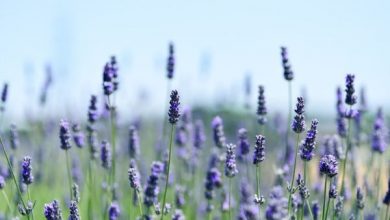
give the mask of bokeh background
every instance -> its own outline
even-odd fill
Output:
[[[389,1],[358,1],[354,0],[317,2],[299,1],[242,1],[202,0],[191,2],[175,0],[169,1],[68,1],[0,1],[0,82],[8,82],[10,86],[8,108],[13,110],[7,114],[17,120],[29,113],[38,113],[38,98],[44,81],[46,66],[50,65],[53,75],[53,85],[48,93],[47,114],[56,114],[85,112],[90,94],[101,94],[102,67],[111,55],[117,55],[121,85],[118,94],[118,108],[122,115],[137,114],[144,112],[162,114],[161,107],[165,99],[166,83],[165,65],[169,41],[175,42],[176,50],[176,71],[173,87],[181,91],[183,103],[213,106],[223,103],[239,110],[244,100],[244,80],[247,75],[251,75],[253,104],[256,100],[257,84],[266,85],[267,102],[271,111],[287,107],[287,93],[280,63],[280,46],[287,46],[295,77],[293,88],[294,96],[306,93],[309,109],[324,114],[334,112],[335,86],[343,85],[345,73],[356,73],[357,88],[366,87],[369,107],[375,110],[378,106],[389,107],[388,88],[390,77],[388,54],[390,50]]]

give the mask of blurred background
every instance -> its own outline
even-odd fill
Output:
[[[101,94],[101,84],[103,67],[112,54],[118,58],[120,86],[117,96],[119,112],[123,115],[150,113],[163,114],[162,106],[166,98],[166,73],[165,69],[169,42],[175,43],[176,69],[172,86],[181,92],[182,103],[211,107],[223,105],[239,111],[244,110],[245,92],[245,79],[250,79],[252,111],[255,111],[257,86],[262,83],[266,88],[267,103],[271,112],[287,107],[287,84],[283,77],[280,54],[280,46],[288,47],[290,59],[295,76],[293,83],[293,96],[306,95],[309,113],[315,111],[319,114],[335,114],[335,89],[337,85],[343,86],[345,73],[355,73],[358,89],[366,87],[369,108],[375,110],[378,106],[389,107],[388,88],[390,77],[388,54],[390,50],[389,1],[374,1],[369,4],[365,1],[327,1],[323,3],[303,1],[237,1],[201,0],[193,2],[179,1],[82,1],[71,0],[67,1],[0,1],[0,83],[9,82],[8,116],[13,120],[17,120],[29,114],[39,115],[39,99],[47,71],[51,71],[53,83],[49,89],[45,114],[60,115],[67,113],[85,118],[90,94]]]

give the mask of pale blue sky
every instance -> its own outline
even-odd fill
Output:
[[[294,96],[298,95],[304,84],[309,95],[309,106],[313,111],[334,112],[335,86],[343,85],[345,73],[355,73],[358,86],[364,85],[367,89],[370,105],[373,109],[380,105],[390,106],[388,91],[390,79],[389,57],[390,45],[390,1],[384,1],[231,1],[213,0],[183,1],[40,1],[0,1],[0,82],[6,81],[10,83],[10,100],[9,107],[14,115],[22,115],[27,109],[37,109],[31,104],[37,102],[39,91],[43,80],[45,63],[52,63],[55,83],[49,95],[49,109],[55,111],[81,110],[84,114],[90,94],[100,93],[102,67],[112,53],[118,56],[120,68],[121,87],[118,96],[120,107],[124,113],[138,113],[146,108],[135,108],[140,90],[150,91],[146,109],[156,109],[161,106],[165,97],[165,63],[168,42],[172,40],[176,45],[177,65],[174,87],[182,93],[183,103],[203,102],[207,104],[222,98],[228,98],[239,104],[242,100],[242,81],[246,72],[252,72],[253,86],[264,83],[270,110],[286,107],[286,84],[283,78],[280,62],[280,45],[287,45],[295,74],[294,87]]]

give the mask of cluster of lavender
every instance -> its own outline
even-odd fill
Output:
[[[302,96],[297,98],[294,118],[288,121],[287,139],[290,130],[295,133],[296,141],[295,150],[286,151],[294,160],[294,164],[281,160],[272,164],[273,154],[267,150],[279,147],[274,141],[273,127],[266,124],[267,110],[263,85],[259,87],[256,117],[252,122],[260,124],[260,134],[252,132],[256,126],[246,121],[236,125],[237,131],[233,133],[230,126],[224,127],[223,117],[215,116],[211,122],[212,143],[206,142],[205,128],[200,118],[193,121],[191,107],[181,108],[180,97],[177,90],[172,90],[165,121],[170,123],[171,132],[165,156],[155,153],[148,177],[145,167],[149,161],[150,148],[141,146],[140,137],[144,136],[140,127],[133,123],[127,130],[127,146],[115,150],[116,138],[124,133],[121,129],[116,134],[116,128],[121,128],[115,119],[114,108],[115,100],[113,95],[119,86],[117,61],[113,56],[103,69],[103,91],[106,104],[112,114],[110,120],[111,133],[107,136],[105,126],[99,122],[100,117],[96,96],[92,95],[89,104],[85,139],[82,124],[61,120],[59,126],[59,144],[66,156],[66,169],[70,195],[46,204],[40,214],[49,220],[63,219],[62,204],[68,205],[68,219],[79,220],[83,215],[90,219],[104,219],[115,220],[123,218],[156,219],[170,215],[171,219],[237,219],[241,220],[274,219],[359,219],[390,219],[390,180],[385,194],[382,185],[385,156],[389,138],[384,112],[380,107],[373,121],[371,137],[360,143],[360,134],[369,114],[362,114],[368,111],[365,98],[361,98],[358,112],[353,107],[358,101],[355,94],[354,75],[348,74],[345,80],[345,91],[337,87],[336,120],[338,134],[324,136],[322,144],[316,146],[321,134],[318,130],[319,122],[316,118],[311,121],[310,129],[306,130],[305,102]],[[0,138],[8,168],[0,167],[0,190],[4,195],[6,219],[16,214],[15,210],[30,220],[38,213],[34,199],[39,193],[30,194],[30,189],[37,184],[54,184],[57,178],[39,179],[32,171],[43,169],[37,165],[33,170],[32,157],[26,155],[21,161],[18,174],[14,174],[14,163],[17,159],[16,151],[23,147],[24,140],[20,141],[17,126],[11,125],[8,135],[12,156],[8,156],[8,148]],[[364,145],[370,145],[371,156],[366,174],[371,179],[365,178],[363,187],[356,179],[359,165],[356,159],[368,151]],[[286,48],[282,46],[281,51],[284,78],[290,82],[294,79]],[[115,154],[119,165],[128,164],[126,192],[121,180],[115,177]],[[170,43],[166,69],[168,80],[173,78],[175,63],[174,45]],[[8,84],[4,84],[1,98],[1,107],[3,115],[8,91]],[[88,157],[82,156],[86,145],[90,148]],[[87,181],[83,182],[78,173],[86,173]],[[270,166],[275,166],[275,175],[271,175]],[[228,126],[233,118],[224,118]],[[9,193],[13,193],[14,200],[7,199]],[[118,146],[122,146],[123,140],[118,138]],[[357,125],[356,130],[351,126],[354,121]],[[126,172],[122,166],[118,166],[122,173]],[[153,136],[148,129],[145,135]],[[265,162],[266,152],[270,162]],[[45,159],[38,156],[33,161]],[[204,157],[210,159],[206,165]],[[193,111],[196,118],[200,113]],[[250,94],[250,85],[246,89]],[[99,142],[98,135],[103,137]],[[15,188],[9,188],[14,183]]]

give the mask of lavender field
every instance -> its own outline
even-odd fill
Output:
[[[1,194],[0,213],[1,219],[44,219],[50,220],[67,219],[176,219],[249,219],[390,219],[389,140],[388,119],[383,108],[369,109],[365,102],[371,98],[366,96],[365,89],[354,86],[360,75],[348,74],[335,80],[339,86],[332,94],[325,94],[335,97],[334,112],[325,116],[305,107],[305,97],[292,97],[292,88],[296,82],[286,46],[280,48],[281,62],[280,75],[285,81],[280,90],[288,94],[283,111],[275,111],[267,106],[267,85],[259,85],[250,80],[246,80],[244,93],[247,97],[240,110],[224,105],[214,108],[191,106],[182,101],[181,91],[171,87],[175,77],[176,56],[174,44],[170,43],[167,51],[165,83],[167,88],[165,104],[158,109],[164,117],[149,115],[122,120],[116,105],[122,101],[115,96],[119,89],[127,86],[120,81],[121,67],[115,56],[108,58],[101,71],[101,92],[94,94],[81,94],[90,97],[88,108],[81,112],[81,120],[75,120],[66,116],[29,118],[19,124],[14,124],[7,116],[14,110],[7,107],[8,97],[18,86],[4,83],[1,96],[1,147],[0,180]],[[44,113],[53,78],[49,70],[39,99],[40,107]],[[257,105],[251,107],[251,97],[256,97]],[[253,83],[256,87],[255,94],[251,96]]]
[[[390,220],[390,100],[389,96],[390,0],[360,1],[353,0],[305,1],[237,1],[215,0],[123,1],[69,0],[63,1],[36,0],[32,1],[0,1],[0,203],[0,220],[304,220]]]

